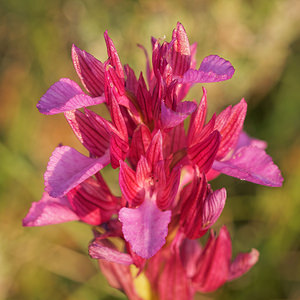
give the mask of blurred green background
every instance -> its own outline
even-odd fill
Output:
[[[59,143],[76,147],[80,151],[84,150],[73,135],[63,115],[45,116],[40,114],[35,106],[39,99],[51,84],[63,77],[68,77],[79,82],[73,69],[70,53],[72,42],[104,61],[107,57],[103,33],[107,29],[117,48],[123,64],[128,63],[138,72],[145,69],[144,54],[135,44],[141,43],[150,51],[150,36],[171,38],[171,32],[179,20],[185,27],[191,43],[198,42],[198,63],[208,54],[217,54],[230,60],[237,70],[233,78],[228,82],[206,85],[210,112],[219,111],[227,105],[236,103],[244,96],[249,106],[245,127],[249,134],[268,141],[268,152],[281,169],[285,179],[283,188],[268,188],[222,176],[211,183],[214,189],[225,185],[228,191],[227,205],[220,219],[214,227],[217,231],[224,222],[232,234],[234,254],[256,247],[261,254],[258,264],[244,277],[226,285],[214,294],[197,295],[197,299],[300,299],[300,139],[299,135],[300,91],[299,77],[300,59],[300,2],[296,0],[225,0],[209,1],[149,0],[143,1],[99,0],[55,0],[49,1],[13,0],[0,2],[0,160],[0,299],[21,300],[66,300],[127,299],[121,293],[110,288],[98,270],[97,264],[87,256],[87,246],[92,237],[90,227],[80,223],[71,223],[38,228],[22,228],[21,222],[32,202],[40,199],[43,189],[43,176],[50,154]],[[201,99],[201,85],[195,87],[187,99]],[[116,176],[107,169],[105,175],[116,190]]]

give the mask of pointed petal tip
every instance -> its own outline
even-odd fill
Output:
[[[71,54],[73,62],[74,64],[74,60],[77,58],[75,57],[79,55],[77,54],[84,51],[82,50],[73,43],[71,49]]]
[[[226,190],[227,189],[223,188],[222,189],[214,191],[207,196],[204,202],[203,209],[202,217],[203,219],[203,228],[201,229],[206,230],[213,226],[220,216],[224,208],[226,200],[227,194]]]
[[[178,21],[176,27],[177,30],[180,30],[185,32],[186,33],[185,27],[184,27],[182,23]]]
[[[72,52],[77,50],[78,49],[79,49],[73,42],[71,49]]]
[[[228,276],[228,281],[231,281],[240,277],[250,270],[257,262],[259,258],[259,251],[253,248],[249,253],[241,253],[237,255],[237,256],[231,264]]]
[[[230,159],[226,161],[214,161],[212,168],[217,171],[223,173],[227,175],[258,184],[266,186],[275,187],[281,187],[283,182],[283,178],[280,170],[276,164],[274,164],[272,159],[263,149],[255,147],[256,146],[244,146],[238,149]]]
[[[22,221],[23,227],[32,227],[49,225],[53,224],[57,224],[65,222],[79,220],[79,218],[70,205],[68,201],[65,197],[59,198],[54,198],[50,196],[46,193],[44,193],[41,200],[32,203],[29,211],[25,217]]]
[[[77,83],[68,78],[61,78],[59,81],[54,83],[46,92],[40,99],[36,107],[38,108],[39,112],[43,114],[50,115],[61,113],[72,110],[88,106],[92,106],[98,104],[103,103],[104,101],[103,97],[99,97],[93,98],[85,94],[82,90]]]
[[[89,252],[89,256],[94,259],[104,259],[104,260],[124,265],[129,265],[133,263],[133,259],[132,258],[129,254],[118,251],[114,246],[109,240],[101,239],[97,240],[97,239],[90,243],[88,251]]]

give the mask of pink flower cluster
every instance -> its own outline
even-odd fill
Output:
[[[219,114],[214,114],[207,122],[207,93],[205,88],[199,105],[196,101],[183,101],[192,85],[196,83],[218,82],[230,79],[235,71],[231,63],[216,55],[211,55],[204,58],[197,70],[196,65],[196,44],[190,45],[184,28],[179,22],[173,32],[171,42],[165,42],[152,38],[152,62],[143,46],[146,57],[146,77],[141,72],[138,78],[128,65],[122,66],[114,45],[108,34],[104,34],[109,58],[103,63],[90,54],[73,45],[72,52],[74,66],[87,94],[72,80],[64,78],[52,85],[38,103],[38,110],[44,114],[63,113],[78,139],[90,153],[88,158],[69,146],[58,146],[50,158],[45,175],[45,192],[41,200],[33,204],[23,222],[24,226],[39,226],[77,220],[94,226],[95,239],[89,244],[89,253],[92,258],[98,259],[103,272],[107,277],[111,285],[124,291],[130,299],[141,299],[134,285],[135,278],[129,267],[133,263],[147,279],[151,287],[151,293],[161,299],[192,299],[196,291],[205,292],[213,291],[229,280],[233,280],[249,270],[258,261],[258,251],[254,249],[249,253],[240,254],[232,261],[230,236],[225,226],[221,228],[217,238],[210,228],[218,219],[225,205],[226,189],[214,190],[208,182],[221,173],[266,186],[281,186],[283,180],[279,170],[265,151],[266,143],[249,137],[242,129],[248,106],[243,99],[233,107],[229,106]],[[121,198],[113,195],[99,171],[108,164],[119,169],[119,183],[122,194]],[[106,105],[111,117],[110,122],[86,107],[101,104]],[[205,246],[201,247],[197,240],[210,230],[210,236]],[[113,239],[122,241],[123,249],[117,248]],[[190,117],[189,125],[186,130],[183,121]]]

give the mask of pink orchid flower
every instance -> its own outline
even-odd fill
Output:
[[[33,203],[23,222],[24,226],[39,226],[77,220],[96,226],[102,233],[97,233],[89,248],[90,257],[100,260],[100,265],[112,286],[124,290],[130,299],[140,299],[133,285],[129,265],[133,264],[146,275],[153,289],[161,299],[191,299],[196,291],[206,292],[213,291],[226,282],[242,275],[257,261],[258,253],[255,249],[249,254],[241,254],[231,264],[231,242],[226,227],[222,228],[217,239],[212,232],[206,246],[202,249],[195,240],[204,235],[221,215],[227,196],[225,188],[213,191],[209,181],[222,173],[244,180],[268,186],[281,186],[283,179],[279,169],[265,151],[266,143],[249,137],[243,130],[247,107],[244,99],[234,106],[229,106],[219,114],[215,114],[207,122],[207,91],[203,87],[203,95],[199,104],[195,101],[183,101],[189,90],[195,83],[216,82],[230,79],[235,71],[230,62],[216,55],[205,56],[198,69],[195,57],[197,44],[190,45],[183,24],[177,23],[169,43],[152,38],[152,58],[151,63],[147,52],[141,45],[146,57],[146,77],[141,73],[138,78],[128,64],[123,67],[113,42],[106,31],[104,35],[109,59],[102,63],[92,55],[72,45],[72,57],[74,66],[86,93],[72,80],[64,78],[53,84],[41,98],[36,108],[43,114],[63,113],[74,133],[89,153],[88,157],[67,146],[57,146],[50,158],[45,175],[45,193],[39,202]],[[119,184],[123,196],[117,197],[111,193],[100,173],[107,164],[119,170]],[[111,117],[108,121],[87,107],[104,103]],[[179,285],[176,293],[164,284],[169,278]],[[110,238],[120,240],[124,248],[118,250]],[[184,127],[184,121],[190,117],[187,132]]]

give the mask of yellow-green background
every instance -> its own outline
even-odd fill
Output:
[[[198,42],[198,61],[210,54],[218,54],[230,60],[237,70],[233,79],[225,83],[206,84],[210,114],[238,101],[244,96],[249,105],[245,128],[252,135],[268,141],[268,151],[282,170],[285,180],[282,188],[271,188],[259,186],[223,176],[212,183],[213,188],[227,186],[228,198],[224,212],[214,228],[218,229],[222,223],[227,225],[232,235],[234,252],[249,251],[253,246],[261,252],[259,263],[245,277],[226,285],[214,294],[198,295],[196,299],[300,299],[300,140],[299,136],[300,90],[299,78],[300,58],[300,2],[296,0],[231,0],[206,1],[152,0],[140,1],[102,0],[54,0],[50,1],[20,0],[2,1],[0,3],[0,226],[0,299],[21,300],[72,300],[125,299],[122,294],[110,288],[98,270],[97,264],[87,256],[87,245],[92,236],[89,226],[78,223],[73,223],[37,228],[22,228],[21,221],[26,214],[32,201],[38,201],[43,191],[43,174],[50,154],[60,142],[83,150],[62,115],[48,116],[41,115],[34,106],[51,84],[63,77],[68,77],[79,82],[73,69],[70,53],[72,43],[90,52],[103,61],[107,58],[103,35],[107,28],[117,48],[123,64],[128,63],[138,72],[144,69],[144,55],[135,44],[142,43],[150,50],[150,36],[170,38],[177,21],[181,21],[186,29],[191,43]],[[188,100],[201,98],[201,85],[195,87]],[[116,175],[107,170],[106,176],[112,186],[116,187]]]

